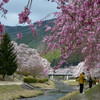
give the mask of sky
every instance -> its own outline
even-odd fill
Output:
[[[6,18],[1,17],[0,20],[2,24],[9,26],[15,26],[20,25],[18,22],[18,14],[22,11],[23,11],[24,8],[27,4],[28,0],[10,0],[6,5],[5,3],[4,8],[8,10],[8,13],[6,14]],[[46,0],[33,0],[33,1],[32,5],[31,10],[30,18],[34,24],[35,21],[38,21],[45,17],[47,15],[54,12],[59,11],[56,7],[57,7],[57,4],[53,2],[49,2]],[[4,14],[0,12],[0,15]],[[52,18],[51,16],[50,19]]]

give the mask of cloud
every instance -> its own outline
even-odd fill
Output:
[[[7,17],[5,18],[2,17],[1,19],[1,23],[5,25],[7,25],[10,26],[8,25],[13,26],[14,25],[15,27],[18,23],[18,15],[15,13],[9,13],[5,16]]]
[[[37,21],[43,18],[47,15],[53,12],[58,11],[56,8],[57,4],[53,2],[54,3],[49,2],[45,0],[33,0],[32,6],[31,9],[31,13],[30,18],[32,19],[32,23],[33,22]],[[8,4],[5,4],[5,8],[8,9],[8,12],[6,16],[7,16],[7,20],[6,20],[3,18],[1,18],[1,22],[5,25],[13,26],[17,26],[15,25],[18,24],[18,14],[22,11],[23,11],[24,8],[27,4],[28,0],[10,0]]]

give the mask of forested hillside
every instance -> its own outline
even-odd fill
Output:
[[[10,26],[6,26],[6,30],[11,37],[11,39],[17,42],[18,44],[23,43],[27,44],[29,46],[27,47],[33,48],[38,50],[38,52],[42,50],[46,49],[47,45],[44,43],[42,43],[43,38],[47,35],[49,34],[53,34],[50,32],[45,32],[45,28],[46,30],[45,25],[47,25],[49,23],[52,28],[53,24],[53,20],[55,19],[51,20],[43,21],[42,25],[43,26],[39,27],[40,26],[36,27],[37,31],[36,29],[38,37],[39,38],[35,39],[34,40],[33,33],[30,31],[29,26],[16,26],[12,27]],[[51,64],[52,67],[56,65],[57,65],[60,60],[60,51],[59,49],[54,52],[50,52],[46,55],[41,55],[48,60]],[[78,51],[77,53],[73,54],[71,54],[67,60],[68,64],[63,64],[63,66],[61,67],[67,66],[67,67],[71,65],[76,65],[83,60],[83,58],[80,52]],[[23,35],[22,39],[18,39],[17,36],[17,35],[20,31]],[[38,23],[33,23],[36,24]]]
[[[79,52],[78,49],[76,53],[72,53],[66,60],[68,63],[69,64],[64,63],[62,66],[64,69],[64,67],[68,67],[72,65],[73,66],[79,65],[77,64],[82,61],[83,61],[83,56],[80,52],[80,50]],[[56,66],[60,60],[60,50],[59,49],[53,52],[49,52],[45,55],[43,55],[41,56],[45,58],[51,63],[51,67]]]
[[[27,44],[28,46],[32,48],[36,48],[41,49],[42,48],[42,43],[41,42],[45,36],[45,35],[52,34],[51,32],[45,32],[45,28],[46,30],[45,25],[47,25],[49,23],[50,26],[53,26],[53,22],[54,18],[53,20],[47,20],[42,22],[42,26],[41,27],[37,26],[36,29],[38,37],[37,39],[34,39],[33,34],[29,28],[29,26],[16,26],[10,27],[12,26],[6,26],[5,29],[7,33],[8,31],[8,34],[12,37],[10,38],[18,43],[18,44],[23,43]],[[23,35],[22,39],[18,39],[17,36],[17,35],[20,31]],[[38,23],[34,23],[35,25]],[[43,45],[44,47],[44,44]],[[41,48],[40,47],[41,45]]]

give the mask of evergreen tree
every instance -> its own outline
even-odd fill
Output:
[[[2,77],[3,81],[5,79],[5,75],[12,75],[16,70],[18,66],[17,61],[16,55],[17,56],[14,50],[14,47],[12,43],[11,44],[11,40],[8,34],[6,33],[5,33],[0,45],[0,74],[3,75],[3,79]]]

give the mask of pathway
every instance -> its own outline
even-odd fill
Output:
[[[21,81],[17,82],[7,81],[0,81],[0,85],[22,85],[24,83]]]

